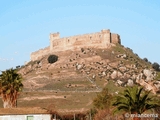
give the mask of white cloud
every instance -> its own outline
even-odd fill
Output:
[[[0,61],[13,61],[14,59],[15,58],[8,59],[10,58],[0,58]]]
[[[15,52],[15,54],[18,54],[18,52]]]

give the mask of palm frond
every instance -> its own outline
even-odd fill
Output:
[[[116,98],[112,105],[117,107],[116,109],[125,111],[126,113],[126,111],[132,113],[134,113],[135,112],[140,114],[147,110],[158,107],[159,105],[160,107],[160,103],[159,99],[158,102],[154,99],[153,98],[155,97],[150,97],[150,93],[152,92],[148,91],[144,91],[143,87],[133,86],[135,87],[129,87],[125,89],[123,93],[121,93],[117,96],[116,97]]]

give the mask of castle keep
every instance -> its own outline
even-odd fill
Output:
[[[49,54],[60,51],[71,50],[79,49],[85,47],[103,48],[107,48],[108,45],[112,44],[121,43],[120,36],[117,34],[110,33],[110,30],[101,30],[100,32],[88,34],[72,36],[70,37],[60,38],[60,34],[58,33],[54,33],[50,34],[50,46],[47,47],[43,49],[41,49],[35,52],[31,53],[31,60],[34,61],[41,58],[46,55]]]

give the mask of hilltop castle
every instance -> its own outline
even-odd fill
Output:
[[[110,33],[110,30],[101,30],[101,32],[94,33],[81,35],[72,36],[70,37],[60,38],[60,34],[58,33],[54,33],[50,34],[50,46],[47,47],[43,49],[41,49],[35,52],[31,53],[31,60],[34,61],[41,58],[46,55],[49,54],[60,51],[70,50],[79,49],[85,47],[103,48],[107,48],[107,46],[111,44],[115,44],[117,43],[121,44],[120,36],[117,34]]]

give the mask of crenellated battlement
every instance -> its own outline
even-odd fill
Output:
[[[44,49],[41,49],[38,51],[31,53],[31,60],[33,61],[38,59],[44,56],[45,55],[55,52],[61,51],[70,50],[78,49],[84,47],[104,48],[107,48],[108,45],[111,44],[121,43],[120,36],[117,34],[110,33],[110,32],[109,28],[108,30],[102,30],[99,32],[87,34],[71,36],[69,37],[60,38],[60,34],[59,32],[55,33],[51,33],[50,36],[50,46]]]

